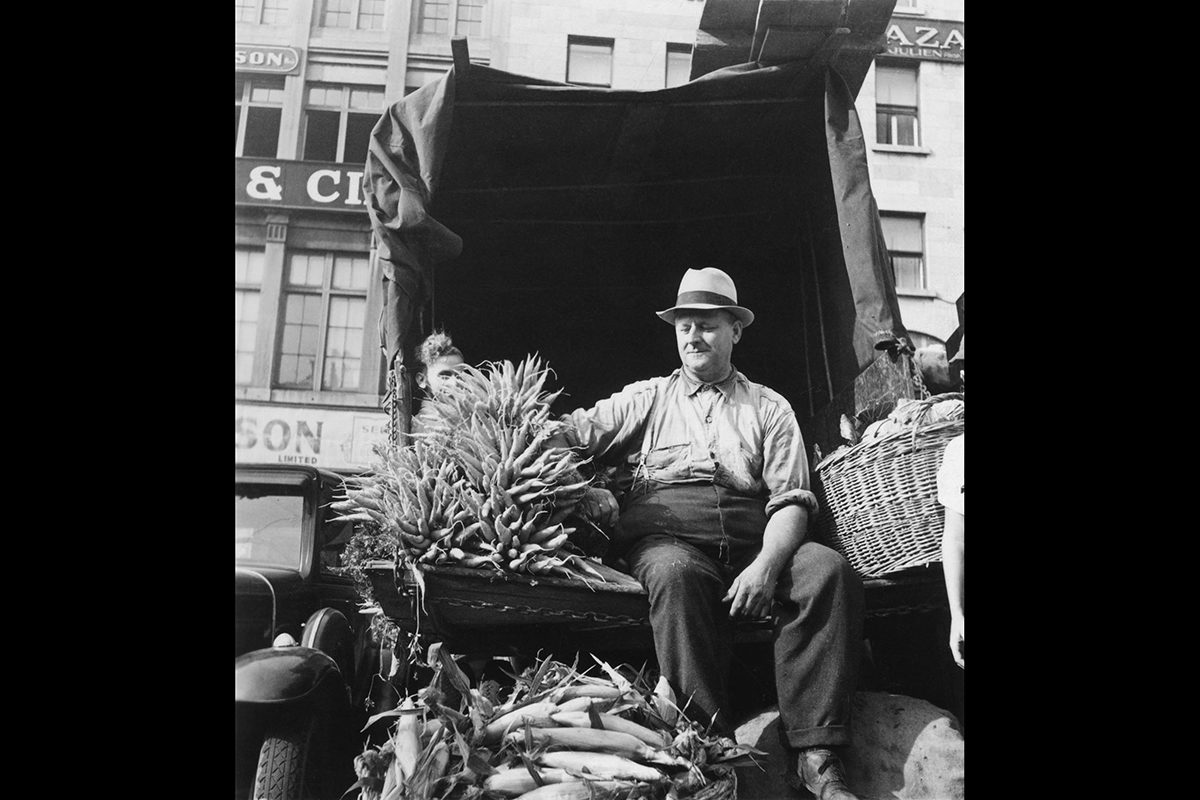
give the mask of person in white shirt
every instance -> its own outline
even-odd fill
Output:
[[[964,469],[964,433],[949,442],[946,447],[937,477],[938,499],[945,509],[945,518],[942,536],[942,561],[946,588],[951,617],[949,644],[954,660],[960,668],[965,668],[964,534],[965,520]]]

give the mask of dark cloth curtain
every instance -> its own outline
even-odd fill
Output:
[[[803,316],[802,369],[820,391],[808,387],[803,405],[831,397],[875,361],[878,343],[905,336],[867,169],[867,152],[851,91],[835,69],[792,63],[767,67],[743,63],[681,86],[646,93],[562,85],[473,65],[466,77],[450,73],[388,107],[372,132],[363,188],[376,240],[385,301],[380,334],[389,363],[415,343],[417,314],[429,297],[433,269],[463,253],[464,240],[452,229],[485,220],[570,222],[581,228],[579,213],[593,207],[592,226],[612,225],[614,238],[658,229],[642,223],[676,215],[694,220],[719,197],[718,213],[783,220],[778,237],[762,237],[758,263],[770,264],[767,287],[789,281],[797,293],[793,308],[772,309],[775,320],[790,314]],[[489,270],[506,270],[503,256],[489,260],[489,240],[467,242]],[[669,275],[646,276],[656,294],[670,292],[682,271],[672,266]],[[770,165],[799,165],[802,187],[780,191],[786,173]],[[711,177],[714,194],[707,198],[695,188],[694,177]],[[568,268],[557,278],[568,295],[574,277]],[[566,330],[573,322],[566,313],[559,322]],[[554,236],[565,242],[560,223]]]

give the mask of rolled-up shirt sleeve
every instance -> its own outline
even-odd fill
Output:
[[[655,395],[656,380],[649,380],[631,384],[588,409],[577,409],[561,418],[567,423],[566,438],[570,446],[580,448],[585,454],[603,462],[621,457],[638,438],[652,407]]]
[[[816,496],[811,490],[809,466],[802,434],[794,413],[781,397],[774,401],[769,401],[763,432],[763,456],[762,479],[768,493],[765,513],[769,517],[776,511],[787,505],[798,505],[808,509],[810,517],[818,511],[819,505]]]

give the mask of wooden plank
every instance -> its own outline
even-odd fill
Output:
[[[469,74],[470,68],[469,48],[466,36],[456,35],[451,38],[451,47],[454,66],[456,75],[460,80],[466,79]]]

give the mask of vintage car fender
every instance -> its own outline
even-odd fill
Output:
[[[342,684],[341,670],[331,656],[317,649],[301,646],[285,646],[259,649],[239,656],[235,662],[235,703],[274,704],[296,703],[314,696],[330,679]]]
[[[305,623],[299,644],[303,647],[319,650],[333,658],[346,679],[350,680],[354,673],[353,667],[355,634],[345,615],[338,610],[326,607],[313,613]]]

